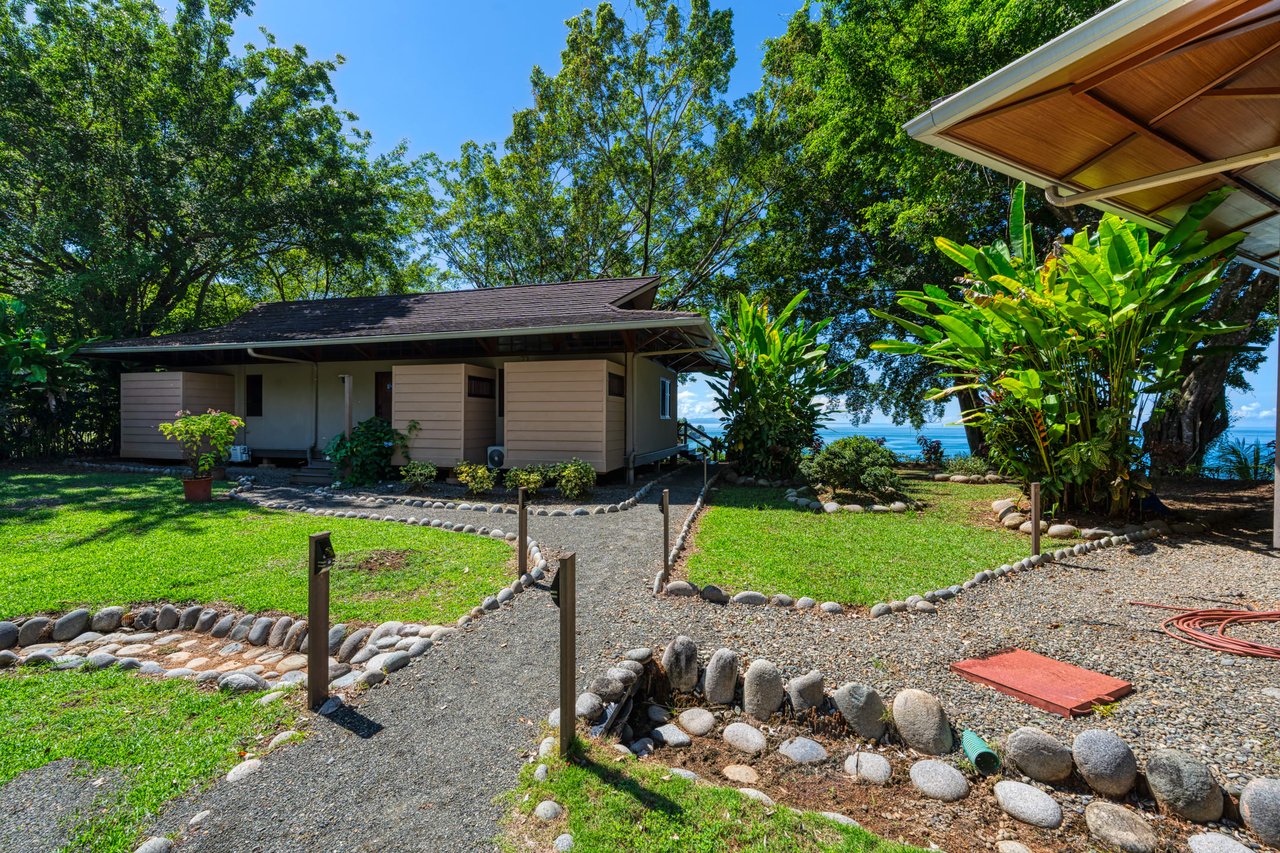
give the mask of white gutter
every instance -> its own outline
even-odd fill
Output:
[[[682,317],[659,321],[638,321],[626,323],[600,323],[484,330],[464,332],[410,333],[399,335],[373,335],[281,341],[259,341],[167,346],[155,345],[84,347],[81,352],[102,354],[207,351],[262,348],[260,349],[358,344],[498,337],[509,335],[524,336],[641,329],[661,326],[677,328],[705,326],[713,340],[720,344],[707,320],[701,317]]]
[[[312,369],[313,399],[313,428],[310,448],[315,450],[318,439],[318,362],[256,352],[253,346],[245,348],[247,353],[250,357],[281,362],[310,365]],[[310,460],[310,449],[308,455],[308,463]]]
[[[1190,4],[1196,0],[1122,0],[1116,4],[1028,54],[932,107],[906,124],[904,128],[911,137],[934,144],[933,137],[947,128],[989,108],[1006,99],[1011,91],[1019,91],[1096,52],[1099,47],[1137,31],[1177,9]]]
[[[1046,199],[1055,206],[1064,207],[1082,204],[1202,177],[1214,175],[1280,159],[1280,145],[1266,149],[1250,152],[1131,180],[1087,191],[1064,196],[1055,184],[1051,183],[1045,189]]]

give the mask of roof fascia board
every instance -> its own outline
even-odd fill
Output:
[[[1010,95],[1095,52],[1100,46],[1139,30],[1172,11],[1196,0],[1122,0],[1113,6],[976,83],[952,95],[907,123],[903,127],[912,138],[937,144],[934,140],[946,129],[999,103]]]

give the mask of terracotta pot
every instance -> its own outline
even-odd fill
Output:
[[[200,478],[183,479],[184,494],[187,502],[209,502],[212,498],[212,477],[203,477]]]

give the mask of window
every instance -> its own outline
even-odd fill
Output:
[[[491,378],[476,376],[467,376],[467,396],[477,398],[486,398],[491,399],[495,398],[495,380]]]
[[[625,397],[625,376],[620,374],[608,373],[608,395],[616,397]]]
[[[666,378],[659,378],[660,386],[659,415],[660,419],[670,419],[672,416],[671,381]]]
[[[263,374],[245,374],[245,415],[251,417],[263,417]]]

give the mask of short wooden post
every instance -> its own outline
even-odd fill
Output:
[[[702,456],[704,480],[704,491],[706,490],[708,482],[708,459],[705,451]]]
[[[1038,481],[1030,485],[1032,540],[1032,555],[1037,557],[1041,552],[1041,498],[1040,491],[1041,485]]]
[[[576,734],[576,554],[570,553],[560,559],[557,572],[559,591],[560,629],[560,723],[560,754],[563,759],[569,756]]]
[[[671,567],[670,562],[670,528],[669,505],[669,489],[663,489],[660,508],[663,518],[663,544],[662,569],[663,583],[665,584],[668,579]]]
[[[308,705],[315,711],[328,699],[328,652],[330,581],[329,570],[334,558],[330,531],[310,534],[308,545],[308,666],[307,691]]]
[[[518,576],[522,578],[528,571],[528,544],[527,521],[527,496],[526,487],[518,487],[517,498],[517,511],[518,519],[517,523]]]

